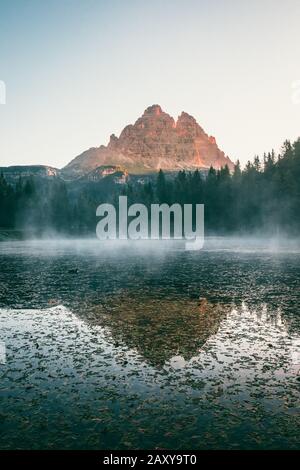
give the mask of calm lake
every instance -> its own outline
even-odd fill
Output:
[[[210,238],[201,251],[186,252],[176,245],[159,242],[121,244],[95,241],[36,241],[0,243],[0,449],[6,449],[216,449],[292,449],[300,446],[299,406],[300,370],[300,245],[295,242],[284,243],[266,241]]]

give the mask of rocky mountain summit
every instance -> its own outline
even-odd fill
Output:
[[[118,137],[112,134],[107,146],[102,145],[96,148],[91,148],[78,156],[62,169],[62,174],[67,178],[75,178],[80,177],[103,165],[124,167],[131,174],[139,174],[152,173],[162,169],[166,171],[178,171],[182,169],[190,170],[201,169],[206,169],[212,166],[217,169],[226,165],[233,170],[233,163],[219,148],[214,137],[208,136],[192,116],[183,111],[176,121],[168,114],[163,111],[159,105],[152,105],[146,109],[141,117],[132,125],[127,125]]]

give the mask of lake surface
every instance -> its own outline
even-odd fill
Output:
[[[157,449],[299,449],[300,327],[300,249],[298,243],[214,238],[206,241],[204,249],[198,252],[186,252],[174,245],[160,242],[127,244],[103,243],[96,241],[41,241],[0,243],[0,449],[129,449],[134,448]]]

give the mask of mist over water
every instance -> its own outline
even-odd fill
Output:
[[[108,253],[119,256],[129,255],[136,251],[141,255],[147,256],[151,253],[159,257],[165,252],[171,251],[185,251],[185,240],[129,240],[99,240],[95,238],[62,238],[53,232],[44,235],[42,238],[31,238],[26,240],[16,241],[2,241],[0,244],[0,253],[29,253],[32,255],[57,255],[61,253],[88,253],[98,255],[102,253]],[[253,253],[268,252],[273,254],[280,253],[296,253],[300,252],[300,238],[292,238],[288,236],[277,236],[266,235],[262,236],[233,236],[229,237],[219,236],[207,236],[204,241],[204,245],[201,251],[210,251],[253,252]]]
[[[165,241],[150,241],[48,240],[6,242],[0,243],[0,344],[5,346],[5,360],[0,360],[0,380],[2,433],[0,439],[0,448],[182,448],[298,448],[299,425],[297,410],[299,405],[300,247],[298,240],[274,238],[233,238],[211,237],[206,239],[203,250],[192,252],[184,251],[184,244]]]

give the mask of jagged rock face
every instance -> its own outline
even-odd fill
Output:
[[[161,169],[169,171],[182,169],[193,170],[197,168],[202,169],[211,167],[220,168],[227,164],[231,170],[234,164],[218,147],[214,137],[209,137],[192,116],[183,111],[176,122],[172,117],[163,111],[159,105],[153,105],[146,109],[143,115],[132,125],[125,126],[118,139],[113,133],[108,145],[89,149],[70,162],[62,171],[67,175],[72,176],[81,175],[101,165],[120,165],[126,168],[131,174],[148,173]]]

